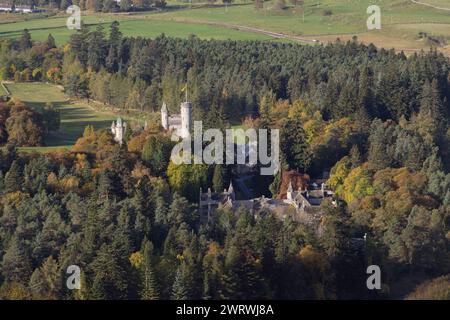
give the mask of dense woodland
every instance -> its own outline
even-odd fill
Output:
[[[2,79],[21,81],[50,81],[64,85],[66,92],[77,99],[92,99],[123,109],[137,109],[154,113],[164,100],[172,112],[177,112],[181,98],[180,89],[187,81],[196,119],[203,119],[205,127],[225,128],[240,121],[247,127],[280,128],[283,170],[294,169],[317,177],[331,169],[328,183],[336,193],[337,207],[325,200],[322,205],[323,216],[316,229],[288,219],[282,222],[266,211],[256,216],[244,209],[234,213],[222,209],[209,221],[201,220],[196,208],[197,190],[211,186],[221,191],[231,178],[230,169],[219,166],[177,166],[169,161],[171,141],[155,122],[146,131],[128,132],[124,146],[114,143],[108,131],[88,128],[70,152],[41,154],[18,153],[13,140],[6,144],[0,155],[0,222],[1,298],[87,299],[249,299],[262,298],[309,299],[388,298],[421,297],[448,298],[450,199],[450,126],[450,61],[434,51],[407,56],[351,41],[311,47],[285,43],[200,40],[194,37],[184,40],[161,36],[155,39],[123,38],[115,22],[107,34],[101,27],[91,30],[84,26],[67,45],[57,48],[51,36],[45,43],[33,42],[26,30],[18,40],[0,40],[0,67]],[[73,263],[82,268],[82,290],[68,291],[65,287],[65,268]],[[371,264],[380,265],[382,272],[383,290],[374,292],[366,289],[366,267]],[[281,179],[279,174],[266,184],[274,195],[278,193]],[[362,247],[354,244],[365,234],[367,238]]]

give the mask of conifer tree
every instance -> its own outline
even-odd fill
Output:
[[[52,300],[60,298],[60,294],[62,287],[62,281],[59,268],[57,261],[50,256],[44,262],[41,267],[35,270],[32,275],[30,281],[30,287],[35,297],[41,299]]]
[[[4,176],[2,171],[0,169],[0,195],[4,193],[5,190],[3,189],[5,188],[4,181]]]
[[[446,116],[443,111],[444,109],[439,90],[438,85],[436,80],[433,80],[431,84],[427,81],[423,85],[420,103],[420,109],[418,114],[414,121],[417,127],[417,131],[421,134],[428,145],[434,144],[438,145],[443,142],[441,141],[445,126]]]
[[[12,192],[21,190],[23,183],[23,178],[20,166],[18,162],[19,161],[14,160],[9,171],[7,173],[4,180],[4,184],[5,192]]]
[[[213,179],[213,187],[216,193],[217,192],[222,192],[224,188],[223,174],[223,170],[221,165],[220,164],[216,164],[214,168]]]
[[[140,293],[141,299],[146,300],[155,300],[159,299],[158,287],[155,276],[154,269],[152,263],[152,257],[153,245],[145,238],[141,250],[143,259],[141,267],[140,266],[142,281],[142,288]]]
[[[52,34],[49,34],[46,42],[48,48],[53,49],[51,48],[56,48],[56,45],[54,37],[53,38]]]
[[[301,124],[301,120],[298,118],[290,119],[285,120],[282,126],[281,132],[280,151],[282,152],[284,159],[288,164],[290,169],[298,169],[303,171],[307,170],[309,166],[311,161],[311,157],[309,149],[307,144],[304,130]]]
[[[173,300],[187,300],[188,298],[188,290],[187,290],[182,270],[180,265],[177,270],[174,282],[172,287],[171,298]]]
[[[6,282],[16,282],[26,284],[32,272],[30,259],[26,253],[23,242],[18,239],[17,236],[14,236],[4,254],[2,264],[2,274]]]
[[[350,161],[352,165],[352,168],[355,168],[362,164],[362,159],[361,154],[357,145],[353,145],[350,151]]]
[[[20,49],[24,51],[32,47],[32,42],[30,33],[27,28],[22,31],[21,39],[20,37],[19,41],[19,45]]]

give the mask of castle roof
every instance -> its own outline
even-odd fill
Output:
[[[230,179],[230,184],[228,190],[229,194],[230,193],[234,192],[234,188],[233,187],[232,182]]]
[[[293,192],[292,181],[290,181],[289,184],[287,191],[288,192]]]

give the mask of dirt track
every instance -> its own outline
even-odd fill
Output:
[[[446,8],[440,7],[430,4],[414,0],[412,0],[410,1],[416,4],[427,6],[435,9],[441,10],[448,11],[450,12],[450,8]]]

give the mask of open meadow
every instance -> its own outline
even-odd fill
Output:
[[[17,83],[7,85],[13,97],[18,98],[29,106],[34,108],[39,111],[49,102],[60,110],[61,120],[60,130],[50,133],[45,140],[46,146],[44,147],[20,148],[24,151],[38,151],[43,152],[63,148],[70,148],[82,134],[86,126],[91,125],[97,129],[110,127],[111,123],[116,117],[113,113],[99,112],[94,110],[86,104],[70,102],[60,88],[54,85],[42,83]]]

